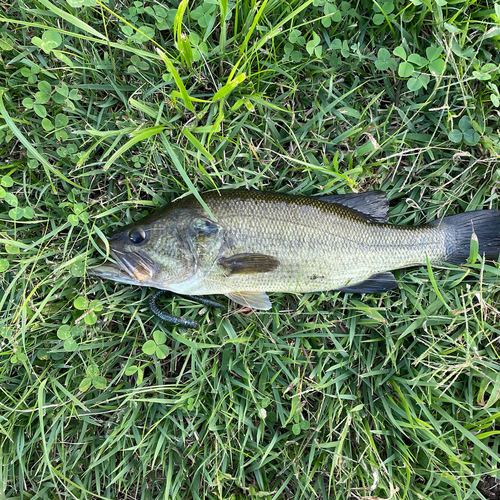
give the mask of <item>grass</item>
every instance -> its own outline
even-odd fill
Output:
[[[231,302],[222,313],[178,297],[164,306],[169,311],[201,322],[198,330],[171,328],[154,317],[147,306],[151,290],[94,279],[86,270],[100,259],[97,243],[107,233],[184,194],[239,187],[309,195],[381,189],[388,193],[392,222],[414,225],[462,211],[498,207],[500,138],[499,131],[500,6],[491,2],[428,0],[369,2],[292,1],[104,2],[97,0],[28,0],[4,5],[0,15],[0,293],[0,498],[327,499],[499,499],[499,463],[499,267],[490,263],[396,272],[400,289],[361,297],[334,292],[299,295],[272,294],[273,310],[247,315]]]

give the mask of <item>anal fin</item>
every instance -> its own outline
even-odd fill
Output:
[[[267,310],[271,309],[271,303],[268,296],[265,292],[234,292],[226,294],[228,298],[229,298],[238,304],[246,307],[250,307],[254,309],[261,310]]]
[[[392,273],[388,272],[385,272],[376,274],[365,280],[339,289],[341,291],[349,293],[375,293],[390,290],[398,287],[398,283]]]

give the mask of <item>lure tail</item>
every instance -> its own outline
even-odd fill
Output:
[[[158,290],[151,295],[149,300],[150,308],[155,315],[167,323],[173,325],[177,325],[188,328],[199,328],[199,323],[193,320],[187,319],[189,318],[178,317],[168,313],[159,308],[156,302],[161,296],[171,296],[178,295],[166,290]],[[184,296],[187,298],[206,306],[218,308],[225,308],[222,304],[204,297],[190,296]]]

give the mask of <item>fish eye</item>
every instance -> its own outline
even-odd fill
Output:
[[[144,230],[145,229],[140,228],[132,230],[129,234],[129,238],[131,242],[135,244],[139,244],[144,242],[146,238],[146,234]]]

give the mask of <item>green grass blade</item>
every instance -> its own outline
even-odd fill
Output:
[[[246,50],[250,39],[258,23],[262,16],[267,4],[268,0],[264,0],[253,20],[252,24],[247,33],[242,44],[241,45],[239,50],[239,54],[241,57]]]
[[[437,285],[437,283],[428,256],[426,256],[426,263],[427,269],[432,286],[434,290],[434,291],[439,299],[447,309],[449,311],[451,311],[451,309],[447,302],[444,299]]]
[[[162,132],[166,128],[163,124],[158,126],[150,127],[146,129],[142,129],[132,133],[133,137],[118,149],[107,161],[103,167],[103,171],[107,171],[112,164],[126,151],[128,151],[131,147],[137,143],[145,140],[149,138]]]
[[[471,237],[470,246],[470,252],[467,261],[470,264],[475,264],[477,260],[479,252],[479,243],[478,238],[473,228],[473,232]]]
[[[220,89],[217,91],[212,100],[215,102],[225,97],[235,89],[243,82],[244,82],[246,78],[246,74],[242,73],[227,83]]]
[[[181,0],[177,9],[174,20],[174,32],[176,39],[178,46],[181,42],[182,30],[182,25],[185,11],[188,5],[188,0]]]
[[[228,5],[228,0],[219,0],[220,14],[220,26],[221,32],[219,49],[222,54],[225,50],[227,31],[226,20]]]
[[[188,0],[182,0],[179,4],[174,20],[174,32],[176,39],[177,43],[177,47],[182,61],[190,68],[192,67],[193,59],[193,55],[191,45],[189,39],[182,31],[182,27],[184,15],[186,9],[188,5]]]
[[[194,112],[194,108],[191,97],[189,95],[177,71],[172,63],[168,57],[164,52],[159,49],[156,49],[157,53],[159,54],[166,66],[168,71],[172,74],[180,93],[186,106],[190,111]]]
[[[47,161],[28,140],[15,124],[6,109],[3,100],[3,96],[7,89],[2,89],[0,92],[0,112],[7,125],[12,132],[30,153],[32,157],[36,159],[41,163],[54,190],[55,190],[49,172],[51,172],[64,181],[73,186],[83,190],[87,189],[70,180],[63,174],[51,165]]]
[[[195,147],[209,162],[213,163],[215,160],[214,156],[208,152],[208,151],[194,135],[186,128],[184,128],[183,133],[185,136]]]
[[[43,5],[53,13],[70,24],[81,30],[90,34],[91,35],[104,40],[107,41],[106,36],[80,19],[59,8],[48,0],[39,0],[42,5]]]
[[[165,147],[177,170],[180,174],[189,189],[190,193],[194,195],[206,211],[212,220],[216,222],[217,220],[211,212],[209,208],[204,201],[196,188],[185,171],[177,156],[165,135],[162,132],[161,135],[162,141]]]

